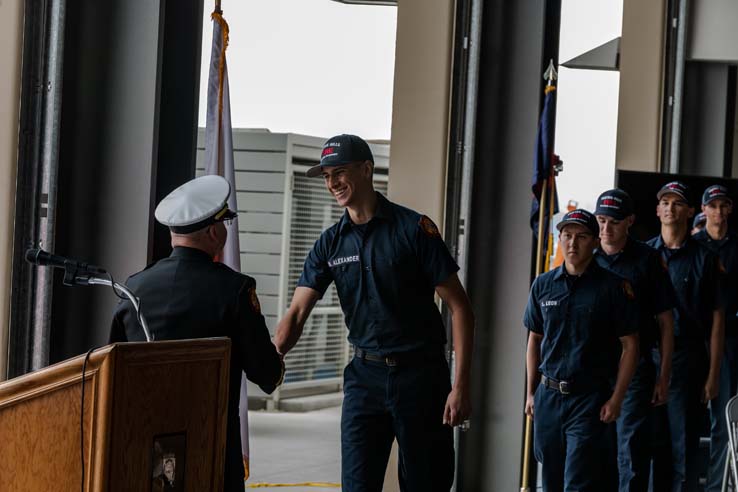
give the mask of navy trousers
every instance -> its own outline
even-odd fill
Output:
[[[434,358],[391,367],[382,362],[354,358],[344,370],[344,397],[341,424],[342,466],[342,490],[346,492],[381,492],[386,468],[393,440],[397,439],[399,450],[398,472],[401,491],[446,492],[450,490],[454,475],[453,428],[442,424],[446,400],[451,389],[449,367],[441,354]]]
[[[717,397],[710,402],[711,431],[710,458],[707,480],[706,492],[717,492],[721,491],[728,439],[728,431],[725,416],[725,408],[730,398],[736,395],[738,388],[738,333],[733,329],[730,334],[726,335],[724,357],[721,365],[719,391]]]
[[[611,454],[610,426],[600,421],[599,414],[602,406],[610,396],[610,390],[606,386],[599,390],[575,394],[564,395],[556,390],[541,385],[536,389],[534,408],[534,450],[536,459],[542,466],[542,479],[544,492],[576,491],[581,492],[601,492],[611,487],[611,475],[608,471],[608,461]]]
[[[649,440],[651,432],[650,419],[652,397],[656,374],[656,370],[649,356],[640,360],[635,374],[627,390],[621,409],[621,414],[617,421],[617,434],[619,482],[619,492],[646,492],[649,486],[650,464],[650,444]]]

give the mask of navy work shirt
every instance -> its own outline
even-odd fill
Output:
[[[626,244],[622,251],[612,255],[607,255],[602,249],[598,249],[595,254],[595,259],[599,265],[629,280],[634,290],[638,313],[638,325],[641,357],[647,357],[659,338],[658,324],[654,316],[663,312],[671,310],[676,307],[676,299],[667,268],[656,250],[641,241],[628,237]]]
[[[712,325],[713,311],[722,307],[723,303],[720,285],[720,269],[718,257],[692,237],[688,235],[679,249],[670,249],[665,245],[660,235],[650,240],[646,243],[657,249],[668,267],[669,273],[677,298],[677,307],[674,311],[674,332],[677,345],[698,341],[702,343],[705,339],[709,338]]]
[[[349,332],[348,337],[350,343],[364,350],[384,355],[409,351],[440,348],[446,342],[445,331],[440,313],[434,299],[435,287],[447,279],[459,269],[436,227],[428,217],[391,202],[377,192],[377,208],[374,216],[367,224],[357,225],[352,222],[347,210],[339,221],[321,234],[306,259],[303,271],[297,285],[314,289],[323,295],[331,282],[335,282],[339,299]]]
[[[726,333],[729,332],[734,335],[738,333],[738,318],[735,316],[738,311],[738,234],[730,230],[722,240],[715,240],[710,237],[705,228],[693,236],[697,240],[719,257],[725,272],[723,277],[722,290],[725,304],[726,316]]]
[[[633,293],[627,280],[599,266],[595,261],[591,261],[585,272],[580,276],[572,276],[566,273],[565,265],[539,276],[532,285],[524,318],[524,325],[528,330],[542,335],[540,372],[548,377],[580,384],[593,383],[606,383],[617,374],[621,345],[619,338],[637,332],[637,312]]]

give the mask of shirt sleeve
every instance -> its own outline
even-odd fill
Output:
[[[324,232],[314,244],[305,261],[302,273],[298,281],[297,286],[308,287],[319,292],[322,297],[333,280],[333,276],[327,261],[326,236]]]
[[[435,287],[442,283],[459,270],[459,267],[451,255],[437,227],[429,217],[422,215],[418,221],[415,233],[416,250],[419,257],[421,268],[425,276],[431,284]]]
[[[539,301],[539,282],[537,278],[533,284],[530,291],[528,301],[524,315],[523,321],[524,325],[528,330],[538,334],[544,334],[544,329],[543,318]]]
[[[281,382],[284,374],[284,365],[271,340],[269,332],[262,314],[255,286],[255,282],[249,278],[242,286],[238,294],[237,318],[238,322],[234,332],[231,337],[233,344],[234,356],[240,364],[248,379],[258,385],[267,393],[272,393]]]
[[[617,337],[622,337],[638,333],[638,308],[634,291],[630,281],[623,279],[614,279],[612,290],[612,319],[615,326],[615,330]]]
[[[645,286],[644,292],[647,304],[646,309],[649,315],[657,315],[663,312],[671,310],[677,306],[677,298],[666,266],[658,253],[650,255],[647,266],[647,282]]]

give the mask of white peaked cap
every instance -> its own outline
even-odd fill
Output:
[[[206,175],[187,182],[175,189],[160,202],[156,208],[155,213],[156,220],[162,224],[168,226],[174,230],[178,228],[185,228],[193,231],[206,226],[218,220],[224,220],[235,217],[236,214],[228,209],[227,203],[230,192],[230,185],[226,179],[217,175]]]

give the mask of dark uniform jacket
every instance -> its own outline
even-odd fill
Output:
[[[248,379],[257,384],[269,394],[274,390],[282,375],[282,363],[272,342],[258,303],[254,278],[236,272],[223,264],[215,262],[204,252],[193,248],[176,247],[170,256],[155,263],[129,278],[126,284],[140,300],[141,309],[154,340],[164,340],[218,337],[228,337],[232,340],[229,393],[225,475],[226,490],[243,490],[244,471],[241,450],[239,411],[241,372],[245,372]],[[135,311],[129,300],[119,302],[112,323],[110,342],[131,341],[144,341],[145,337],[136,317]]]
[[[638,308],[638,322],[640,346],[640,354],[642,358],[651,359],[651,349],[655,347],[659,338],[658,324],[655,317],[662,312],[669,311],[676,307],[676,296],[665,264],[657,251],[645,243],[629,237],[623,251],[613,255],[607,255],[603,250],[598,249],[595,254],[595,260],[601,266],[629,280],[634,291]]]
[[[715,240],[711,238],[705,228],[692,237],[704,245],[720,258],[721,264],[725,271],[723,278],[723,296],[725,307],[725,325],[726,335],[734,336],[738,335],[738,319],[736,315],[738,314],[738,234],[732,231],[728,231],[727,235],[721,240]]]
[[[632,288],[627,280],[601,267],[593,259],[583,274],[577,277],[568,275],[563,265],[536,278],[532,286],[524,318],[524,325],[528,330],[542,335],[540,373],[555,380],[572,382],[576,388],[594,388],[606,385],[617,373],[621,347],[620,338],[637,332],[637,308]]]
[[[667,248],[660,235],[648,241],[649,245],[657,249],[667,265],[677,299],[677,306],[674,310],[674,319],[675,349],[686,347],[697,348],[702,352],[706,349],[704,342],[709,339],[712,327],[713,311],[723,308],[723,295],[721,291],[720,264],[717,256],[691,236],[687,236],[681,247],[677,249]]]
[[[450,254],[437,228],[429,218],[414,211],[391,202],[377,192],[377,207],[375,215],[368,223],[360,225],[353,224],[347,210],[339,221],[321,234],[306,259],[303,271],[297,285],[311,288],[323,295],[331,283],[335,282],[338,296],[349,332],[348,339],[354,345],[366,351],[386,354],[419,351],[439,351],[446,341],[444,324],[434,298],[435,287],[457,272],[459,268]]]

